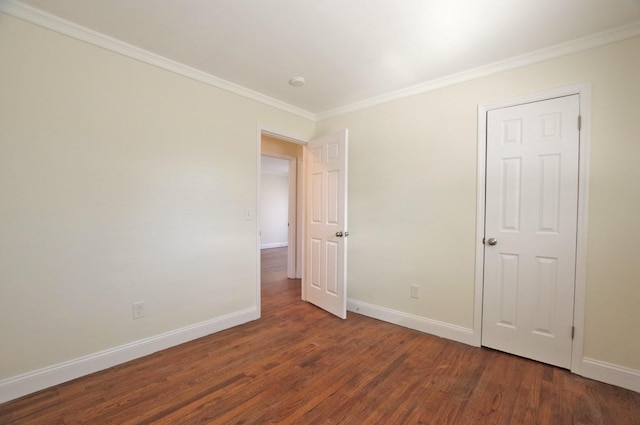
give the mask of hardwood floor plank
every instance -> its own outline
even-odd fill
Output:
[[[262,319],[218,333],[0,405],[0,425],[83,424],[152,425],[199,424],[394,424],[513,424],[550,425],[579,424],[640,425],[640,394],[579,377],[561,369],[487,349],[472,347],[351,313],[344,321],[300,300],[300,281],[286,279],[286,249],[263,250],[262,288]]]

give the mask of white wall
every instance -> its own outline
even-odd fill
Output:
[[[258,123],[307,138],[313,133],[313,122],[13,18],[0,13],[0,386],[28,376],[87,356],[106,355],[128,344],[151,343],[156,337],[213,320],[257,315],[257,194]],[[132,321],[132,302],[145,301],[147,317]]]
[[[271,248],[287,246],[288,239],[289,175],[271,174],[263,172],[261,176],[261,196],[260,201],[261,205],[260,214],[261,248]],[[289,161],[282,159],[281,160],[288,165]]]
[[[350,131],[350,160],[349,203],[350,225],[348,278],[350,299],[467,329],[473,329],[476,196],[477,108],[479,104],[587,81],[592,81],[592,123],[586,312],[584,335],[584,356],[630,369],[640,377],[640,304],[640,262],[636,259],[640,237],[640,194],[638,190],[640,147],[640,37],[418,95],[325,120],[317,125],[319,134],[347,127]],[[420,300],[410,299],[409,284],[421,286]]]

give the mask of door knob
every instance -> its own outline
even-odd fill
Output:
[[[490,238],[487,240],[487,244],[491,246],[493,246],[497,244],[497,239],[493,238]]]
[[[343,232],[341,231],[337,231],[339,232],[336,232],[335,236],[338,237],[343,237]]]

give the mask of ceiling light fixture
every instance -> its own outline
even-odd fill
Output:
[[[294,87],[300,87],[304,85],[306,81],[305,78],[297,76],[298,77],[291,77],[289,80],[289,84]]]

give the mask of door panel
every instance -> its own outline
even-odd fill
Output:
[[[347,210],[346,196],[347,170],[347,130],[343,132],[329,135],[310,142],[307,149],[308,190],[307,249],[307,258],[305,278],[306,300],[342,318],[346,318],[346,248]]]
[[[322,272],[321,268],[322,252],[322,240],[312,238],[310,242],[310,250],[309,248],[310,255],[310,259],[309,276],[308,280],[307,280],[312,287],[318,289],[322,288],[321,284],[322,278],[321,274]]]
[[[578,188],[579,132],[577,128],[577,119],[579,115],[579,97],[575,95],[490,111],[487,115],[486,212],[485,237],[497,239],[496,245],[485,244],[482,345],[567,368],[571,366],[571,356],[575,270]]]
[[[502,230],[504,232],[508,231],[519,232],[519,227],[521,204],[520,192],[521,184],[521,158],[507,158],[502,161],[503,174],[502,189]]]
[[[517,310],[517,304],[519,265],[519,255],[500,254],[500,298],[499,302],[500,310],[500,319],[498,322],[499,325],[509,327],[515,330]]]

